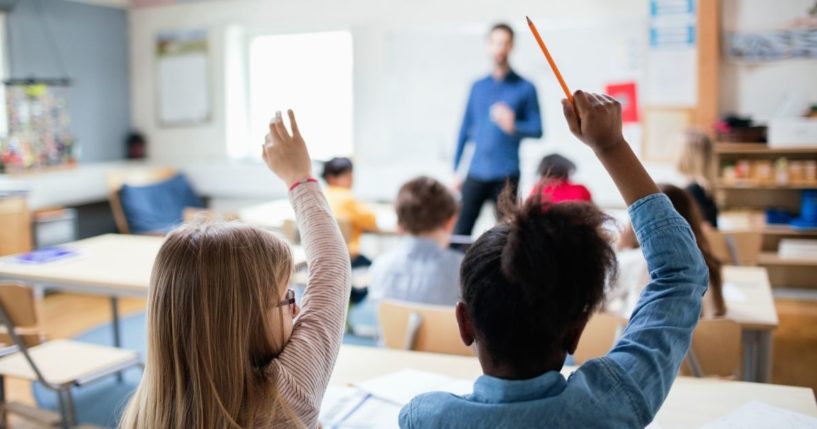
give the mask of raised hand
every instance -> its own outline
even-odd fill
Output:
[[[621,107],[618,101],[606,95],[592,94],[581,91],[575,91],[573,105],[566,100],[562,101],[565,118],[572,133],[591,148],[611,176],[625,201],[629,205],[648,195],[661,192],[655,184],[631,149],[622,134]]]
[[[312,165],[305,143],[300,133],[293,110],[287,110],[292,130],[291,136],[282,120],[281,111],[277,112],[269,126],[269,132],[266,136],[263,148],[263,158],[269,168],[288,185],[310,177]]]
[[[600,152],[620,144],[626,144],[622,134],[621,106],[619,102],[608,95],[587,93],[580,90],[575,92],[572,105],[567,99],[562,100],[565,118],[572,133],[596,152]]]

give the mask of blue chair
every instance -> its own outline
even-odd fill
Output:
[[[195,192],[185,176],[170,168],[160,168],[156,169],[129,171],[108,175],[109,199],[119,233],[148,234],[164,234],[183,222],[185,210],[192,208],[197,209],[204,208],[204,202]]]

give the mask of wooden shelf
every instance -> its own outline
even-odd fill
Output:
[[[789,226],[783,225],[768,225],[760,231],[766,235],[791,236],[817,236],[817,229],[799,229],[793,228]]]
[[[817,189],[817,183],[813,184],[791,185],[769,185],[747,184],[718,184],[716,188],[723,190],[798,190]]]
[[[817,258],[812,259],[806,258],[782,258],[775,252],[762,252],[758,258],[758,264],[764,266],[778,266],[801,267],[813,267],[817,268]]]
[[[815,146],[791,147],[782,147],[770,148],[764,143],[716,143],[715,148],[716,153],[723,155],[747,155],[751,154],[758,155],[775,155],[798,154],[813,154],[817,155],[817,143]]]

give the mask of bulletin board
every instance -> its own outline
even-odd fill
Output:
[[[207,30],[180,31],[164,32],[157,35],[156,42],[158,105],[158,121],[161,126],[182,126],[209,122],[212,110],[210,92],[208,43]]]

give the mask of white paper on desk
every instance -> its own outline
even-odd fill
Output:
[[[356,407],[367,398],[367,394],[359,389],[351,387],[345,387],[329,386],[326,391],[322,402],[319,416],[319,420],[323,426],[327,428],[339,424]]]
[[[365,428],[390,429],[399,427],[399,414],[401,407],[390,402],[382,400],[372,397],[368,397],[363,404],[339,424],[332,427],[338,429]]]
[[[742,303],[747,301],[747,295],[741,290],[739,286],[733,283],[728,282],[723,284],[723,295],[725,301],[730,302]]]
[[[439,374],[411,369],[404,369],[399,371],[356,384],[357,387],[378,398],[402,405],[406,404],[417,395],[433,391],[439,391],[448,392],[460,395],[472,392],[473,382],[466,380],[458,379]]]
[[[764,429],[768,428],[791,429],[817,429],[817,418],[794,412],[777,407],[758,401],[753,401],[743,405],[729,414],[703,426],[701,429]]]

